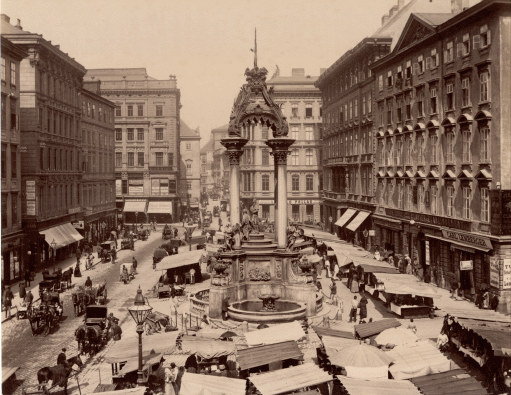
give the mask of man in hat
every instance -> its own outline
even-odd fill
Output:
[[[65,368],[67,364],[66,350],[67,352],[66,348],[62,348],[61,353],[60,352],[57,358],[57,365],[64,365]]]
[[[10,286],[7,286],[3,296],[3,303],[4,307],[6,310],[6,317],[9,321],[11,318],[11,313],[12,301],[14,297],[12,291],[11,292]]]
[[[34,298],[32,293],[30,289],[28,289],[27,293],[24,299],[26,305],[28,311],[30,309]]]

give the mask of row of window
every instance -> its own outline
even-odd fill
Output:
[[[126,116],[131,117],[143,117],[144,115],[144,105],[139,105],[130,104],[126,106]],[[159,117],[163,116],[163,105],[155,105],[155,116]],[[116,106],[115,111],[115,116],[118,117],[124,116],[122,114],[122,107],[120,106]]]
[[[144,166],[146,161],[146,157],[145,152],[127,152],[127,165],[131,167],[138,166]],[[174,153],[167,153],[167,163],[164,163],[164,152],[154,152],[154,166],[174,166]],[[122,152],[115,152],[115,167],[122,167],[123,156]],[[191,162],[190,167],[191,169]],[[187,167],[188,170],[188,164]]]
[[[305,149],[305,163],[300,163],[300,149],[292,149],[288,162],[289,165],[315,165],[314,160],[314,149]],[[242,164],[245,165],[255,164],[255,148],[245,148],[244,153],[242,157]],[[270,166],[270,150],[264,148],[261,152],[261,159],[262,157],[261,166]]]
[[[436,133],[430,133],[428,137],[424,132],[417,132],[415,138],[415,145],[412,133],[407,133],[401,136],[383,138],[379,139],[377,148],[376,162],[381,166],[388,166],[411,165],[414,163],[423,165],[427,163],[431,165],[438,164],[439,160],[439,138]],[[444,136],[446,142],[440,146],[445,147],[445,161],[448,163],[455,163],[455,157],[457,138],[461,143],[461,159],[462,163],[468,164],[472,163],[472,154],[473,134],[470,129],[464,127],[458,135],[451,129],[448,128]],[[487,163],[491,161],[490,128],[487,126],[478,127],[479,153],[479,163]]]
[[[440,205],[442,200],[439,194],[439,189],[437,185],[430,185],[428,189],[421,183],[415,186],[410,183],[399,182],[395,187],[391,184],[383,180],[380,187],[380,205],[390,207],[394,206],[398,209],[410,211],[416,211],[420,213],[425,213],[427,208],[432,215],[445,215],[448,217],[458,217],[467,220],[474,220],[471,217],[472,210],[471,210],[473,190],[468,186],[463,186],[458,190],[452,185],[445,186],[445,199],[446,205],[443,213],[440,212]],[[483,222],[490,222],[490,201],[489,188],[485,187],[479,188],[480,198],[480,220]],[[457,190],[461,192],[461,206],[455,204]],[[457,207],[461,207],[460,212],[457,212]]]
[[[127,141],[134,141],[136,136],[136,140],[140,141],[144,141],[145,137],[145,132],[143,128],[127,128],[126,137],[127,135]],[[159,141],[163,141],[164,137],[164,128],[156,128],[154,133],[154,140]],[[115,128],[115,135],[116,141],[122,141],[123,131],[121,128]]]
[[[363,81],[367,78],[371,77],[371,70],[367,67],[371,64],[371,60],[372,59],[368,58],[363,60],[360,64],[355,65],[337,77],[331,80],[323,94],[324,101],[327,102],[335,98],[336,95],[348,90],[350,88],[358,83]]]
[[[325,117],[325,126],[328,130],[332,128],[337,128],[345,122],[358,119],[359,113],[359,102],[358,98],[354,98],[354,99],[346,102],[328,112]],[[372,92],[367,92],[362,95],[362,101],[360,109],[362,117],[372,112]]]
[[[379,115],[379,126],[392,125],[393,122],[401,122],[412,119],[412,113],[413,101],[415,101],[415,110],[418,118],[425,116],[425,111],[429,110],[429,114],[439,114],[438,84],[434,83],[429,86],[429,102],[426,102],[424,87],[415,88],[415,99],[408,93],[403,96],[397,96],[395,100],[392,98],[386,100],[386,108],[385,110],[383,101],[378,105]],[[489,101],[491,97],[491,92],[490,75],[488,71],[484,71],[479,74],[479,81],[477,81],[479,89],[479,99],[480,103]],[[446,80],[445,89],[444,103],[446,111],[452,111],[456,107],[455,86],[455,78]],[[457,104],[461,107],[466,107],[471,105],[471,78],[466,76],[461,79],[461,94]],[[425,108],[428,103],[430,108]]]
[[[243,191],[248,192],[255,191],[255,181],[256,173],[252,172],[243,172],[241,174]],[[261,190],[264,192],[270,192],[270,174],[261,174]],[[291,174],[291,192],[300,192],[300,176],[297,174]],[[311,192],[314,191],[314,174],[307,174],[305,177],[305,191]]]
[[[58,100],[65,102],[74,106],[78,106],[78,92],[76,88],[70,84],[65,81],[53,76],[48,73],[41,72],[38,70],[36,70],[37,76],[35,80],[37,90],[41,93],[51,97]]]
[[[74,117],[49,108],[44,109],[43,107],[39,107],[38,112],[38,124],[41,128],[45,127],[47,132],[62,136],[74,138],[75,134],[79,129],[79,119],[75,119]]]
[[[94,146],[103,147],[113,147],[114,143],[113,142],[113,137],[110,135],[92,130],[82,129],[82,143]]]
[[[7,178],[10,172],[11,179],[16,179],[18,175],[17,168],[18,164],[17,155],[17,146],[11,144],[10,151],[10,163],[8,162],[7,151],[7,145],[2,144],[1,149],[1,178],[3,179]],[[10,171],[9,169],[10,166]]]
[[[372,196],[373,191],[372,180],[373,175],[372,172],[372,167],[366,166],[362,166],[359,170],[355,168],[349,168],[348,170],[336,168],[326,170],[328,177],[326,178],[327,182],[332,184],[326,185],[326,188],[334,192],[341,193],[360,194],[366,196]]]
[[[283,114],[286,115],[290,115],[292,119],[293,118],[297,118],[304,114],[299,112],[299,104],[297,103],[291,103],[291,113],[289,114]],[[313,116],[313,104],[311,103],[305,103],[305,118],[312,118]],[[284,103],[279,104],[282,110],[284,106]],[[321,107],[320,109],[320,117],[321,115]]]
[[[339,133],[329,138],[325,139],[325,145],[327,158],[347,156],[371,153],[371,131],[365,128],[361,130],[355,130]],[[360,141],[358,140],[360,135]]]
[[[10,84],[15,86],[17,85],[16,76],[16,70],[17,70],[16,66],[17,66],[15,62],[10,61],[9,64],[9,73],[7,73],[7,60],[3,57],[1,57],[1,80],[4,81],[9,80]]]
[[[75,156],[74,151],[65,149],[50,148],[40,147],[39,158],[39,162],[40,170],[65,171],[80,171],[80,167],[79,160],[75,160]]]
[[[96,112],[96,105],[93,103],[87,102],[84,100],[82,100],[82,114],[90,118],[109,123],[112,122],[112,117],[111,110],[108,108],[103,109],[103,107],[99,105]]]

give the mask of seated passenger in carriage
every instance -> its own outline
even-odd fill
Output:
[[[88,276],[86,281],[85,282],[85,288],[88,289],[92,289],[92,279],[91,281],[90,276]]]

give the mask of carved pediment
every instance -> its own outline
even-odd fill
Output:
[[[434,25],[431,25],[429,20],[424,17],[427,15],[418,15],[412,14],[409,19],[405,27],[402,32],[395,49],[396,52],[413,44],[434,33]]]

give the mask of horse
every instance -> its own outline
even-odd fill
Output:
[[[75,338],[78,343],[79,349],[81,352],[81,354],[87,354],[90,356],[94,356],[99,350],[105,341],[105,335],[102,329],[98,326],[89,326],[81,325],[75,332]]]
[[[55,366],[51,367],[44,367],[40,369],[37,373],[38,382],[41,389],[41,385],[46,384],[51,380],[52,382],[52,387],[57,386],[64,388],[64,394],[68,395],[67,394],[67,387],[68,379],[73,369],[72,370],[73,365],[77,365],[80,369],[83,365],[83,361],[82,363],[80,356],[78,355],[74,357],[67,360],[65,364],[59,364]],[[47,393],[48,391],[44,385],[43,388],[44,393]]]

